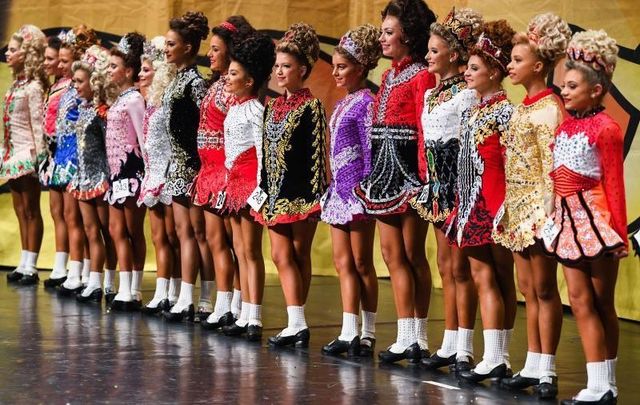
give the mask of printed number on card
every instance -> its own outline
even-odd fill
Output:
[[[560,227],[555,224],[553,217],[548,217],[544,225],[541,233],[545,246],[551,247],[553,243],[557,237],[560,231]]]
[[[326,201],[327,201],[328,197],[328,191],[324,193],[320,199],[320,201],[319,201],[321,209],[324,209]]]
[[[417,202],[420,203],[425,203],[428,201],[429,193],[429,186],[427,183],[422,189],[419,195],[418,194]]]
[[[262,189],[258,186],[252,193],[248,199],[247,202],[253,210],[257,212],[261,209],[265,202],[268,196]]]
[[[218,194],[214,207],[214,209],[218,209],[219,210],[223,208],[226,197],[226,192],[224,191],[220,191]]]
[[[112,196],[114,200],[119,200],[131,196],[129,189],[129,179],[124,179],[113,182],[112,187]]]

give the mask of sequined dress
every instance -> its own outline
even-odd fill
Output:
[[[78,117],[78,108],[80,100],[75,89],[71,85],[61,98],[56,121],[56,143],[55,152],[53,158],[53,167],[49,186],[62,190],[65,189],[77,171],[77,144],[75,127]]]
[[[226,175],[225,184],[225,191],[226,195],[222,211],[236,213],[247,206],[247,200],[259,182],[260,168],[262,157],[262,142],[264,107],[257,99],[254,98],[237,103],[230,107],[224,122],[224,146]]]
[[[371,127],[371,109],[374,97],[369,89],[362,89],[348,95],[337,103],[329,122],[330,136],[330,157],[331,179],[326,193],[321,215],[323,221],[330,224],[343,225],[355,220],[361,220],[367,218],[364,207],[360,201],[354,196],[353,191],[356,185],[369,174],[371,167],[371,144],[369,138],[369,134]]]
[[[567,265],[574,265],[586,260],[594,259],[607,252],[623,246],[628,246],[626,208],[624,178],[624,136],[619,125],[600,108],[583,117],[568,117],[560,126],[556,132],[553,148],[553,170],[551,174],[556,192],[554,222],[559,235],[550,243],[544,242],[545,249],[560,262]]]
[[[211,204],[212,202],[224,188],[226,171],[224,166],[225,160],[224,122],[228,111],[233,102],[234,98],[231,94],[225,91],[225,87],[228,80],[223,74],[209,89],[201,105],[197,141],[198,153],[201,164],[197,177],[194,181],[194,186],[192,194],[194,204],[202,206]]]
[[[97,108],[92,103],[83,100],[79,106],[79,115],[76,125],[77,143],[78,169],[66,190],[77,199],[87,201],[101,196],[109,189],[109,171],[105,141],[107,113],[107,105],[102,105]]]
[[[505,164],[506,190],[503,215],[493,232],[493,237],[496,242],[513,251],[521,251],[534,243],[546,220],[545,201],[551,202],[553,198],[553,185],[550,174],[553,164],[551,147],[556,129],[562,121],[563,109],[550,88],[530,98],[526,97],[522,104],[517,106],[509,124],[509,129],[500,141],[505,149]]]
[[[46,150],[43,132],[43,114],[44,92],[41,84],[36,80],[28,80],[19,78],[14,81],[4,97],[3,116],[4,135],[0,150],[0,179],[9,180],[14,179],[37,172],[39,163],[46,158]]]
[[[141,191],[138,200],[138,205],[144,205],[152,207],[159,203],[166,205],[170,205],[172,200],[165,187],[165,185],[171,154],[171,146],[167,130],[165,110],[163,106],[157,107],[150,105],[146,109],[143,123],[144,145],[142,149],[145,172],[141,187]]]
[[[363,204],[367,213],[374,215],[387,215],[405,212],[409,206],[408,202],[416,193],[425,181],[426,169],[419,120],[425,91],[435,86],[435,79],[422,62],[415,62],[408,57],[398,62],[394,62],[391,68],[383,74],[381,85],[374,102],[371,135],[372,169],[368,176],[358,183],[354,190],[355,195]]]
[[[60,78],[52,85],[45,101],[44,110],[44,137],[47,148],[47,156],[45,161],[40,165],[39,172],[39,177],[40,181],[43,186],[49,186],[54,166],[53,159],[56,147],[56,124],[59,107],[63,96],[70,87],[71,82],[71,78]]]
[[[460,132],[463,112],[478,102],[477,93],[473,89],[468,89],[463,75],[457,75],[441,81],[436,88],[427,90],[424,96],[424,103],[421,117],[427,173],[427,182],[419,194],[410,201],[411,205],[423,219],[440,227],[452,211],[455,204],[458,169],[458,156],[460,148]]]
[[[314,98],[309,89],[303,88],[291,94],[280,96],[270,100],[265,109],[262,149],[262,165],[260,179],[260,187],[267,195],[266,201],[258,213],[252,211],[256,220],[267,226],[300,221],[319,214],[320,208],[319,202],[327,187],[325,172],[325,131],[326,125],[324,109],[319,99]]]
[[[142,157],[141,146],[143,138],[142,126],[145,109],[144,100],[139,91],[132,87],[121,93],[108,111],[107,116],[106,145],[110,176],[109,181],[110,188],[105,195],[105,199],[110,205],[121,204],[125,202],[126,198],[138,197],[142,180],[144,176],[144,163]]]
[[[493,243],[492,232],[494,221],[504,201],[505,191],[505,182],[503,150],[500,141],[508,127],[509,121],[513,112],[513,107],[507,99],[505,93],[501,91],[467,110],[463,113],[458,162],[457,199],[455,208],[447,219],[443,228],[450,239],[461,247],[485,245]]]
[[[178,72],[175,78],[165,91],[162,104],[166,115],[167,128],[171,149],[171,155],[168,173],[165,185],[166,193],[173,197],[186,197],[191,190],[194,179],[200,168],[200,160],[198,154],[198,129],[200,117],[200,106],[206,92],[207,87],[205,81],[199,73],[195,64]]]

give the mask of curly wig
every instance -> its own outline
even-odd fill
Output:
[[[603,87],[603,95],[608,92],[612,84],[612,78],[617,62],[618,47],[615,39],[611,37],[603,30],[588,30],[574,34],[568,46],[567,50],[568,58],[565,64],[567,70],[575,69],[580,71],[592,87],[599,84]]]
[[[528,24],[527,32],[520,32],[514,35],[513,42],[514,45],[528,45],[536,55],[538,59],[544,63],[546,74],[554,67],[558,60],[565,56],[567,47],[571,36],[571,31],[567,23],[555,14],[551,13],[545,13],[534,16]]]
[[[497,70],[501,73],[502,79],[507,73],[507,66],[510,60],[511,51],[513,47],[512,42],[515,32],[507,22],[506,20],[497,20],[484,23],[483,31],[476,45],[470,49],[470,55],[474,55],[478,56],[491,68]]]
[[[198,54],[200,48],[201,42],[207,38],[209,30],[207,17],[201,12],[187,11],[182,17],[170,19],[169,28],[180,36],[185,43],[191,45],[191,56],[194,56]]]
[[[73,35],[71,35],[72,41],[68,42],[62,41],[61,48],[69,49],[72,52],[73,60],[80,60],[86,50],[93,45],[99,44],[100,42],[95,31],[83,24],[81,24],[72,28]]]
[[[231,59],[241,65],[254,80],[253,92],[257,93],[269,79],[275,60],[275,46],[272,39],[268,35],[257,33],[246,39],[235,47]]]
[[[19,43],[19,52],[24,53],[24,74],[27,80],[38,80],[46,93],[49,87],[48,77],[44,69],[44,53],[46,46],[46,38],[43,32],[37,27],[33,25],[25,25],[12,35],[12,39]],[[14,77],[17,72],[14,71]]]
[[[365,24],[348,31],[341,39],[335,51],[352,62],[363,66],[365,70],[363,75],[365,79],[369,71],[375,69],[382,54],[381,46],[378,39],[381,34],[380,29],[370,24]]]
[[[302,78],[306,80],[308,78],[315,63],[318,59],[320,50],[318,37],[315,30],[312,26],[305,23],[297,23],[290,26],[276,47],[276,52],[288,53],[294,56],[302,64],[307,67],[306,73]]]
[[[110,104],[113,98],[115,89],[110,86],[112,86],[107,79],[107,71],[109,56],[109,51],[99,45],[94,45],[87,49],[85,53],[79,61],[75,61],[72,66],[72,71],[83,70],[88,73],[90,86],[93,93],[93,102],[95,106],[106,104]]]
[[[410,55],[417,61],[423,61],[427,52],[427,45],[429,37],[429,27],[436,21],[436,17],[434,13],[423,0],[391,0],[386,6],[381,13],[383,21],[388,16],[396,17],[399,21],[402,28],[403,35],[406,45],[408,46]]]

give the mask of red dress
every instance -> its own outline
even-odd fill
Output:
[[[224,121],[229,108],[233,104],[234,96],[224,90],[227,80],[227,76],[222,76],[209,89],[201,105],[200,112],[200,119],[197,138],[198,152],[201,162],[201,167],[194,182],[191,194],[195,205],[204,206],[214,204],[219,192],[224,191],[226,173],[225,164],[224,139]]]

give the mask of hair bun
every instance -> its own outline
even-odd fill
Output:
[[[364,66],[367,71],[374,69],[377,65],[378,61],[382,54],[381,46],[378,40],[381,33],[380,29],[370,24],[365,24],[347,32],[341,39],[339,44],[335,49],[340,52],[345,52],[352,57],[355,61]]]
[[[529,23],[526,34],[530,42],[534,44],[540,57],[546,61],[555,62],[565,54],[568,43],[571,37],[571,31],[566,21],[565,21],[558,16],[552,13],[543,13],[533,17]]]
[[[282,51],[296,53],[309,67],[313,66],[318,59],[320,50],[318,37],[315,30],[311,25],[304,23],[295,23],[289,27],[277,47],[277,51]]]
[[[181,18],[183,18],[186,28],[190,31],[194,32],[201,41],[206,39],[208,35],[209,30],[207,17],[201,12],[189,11]]]

